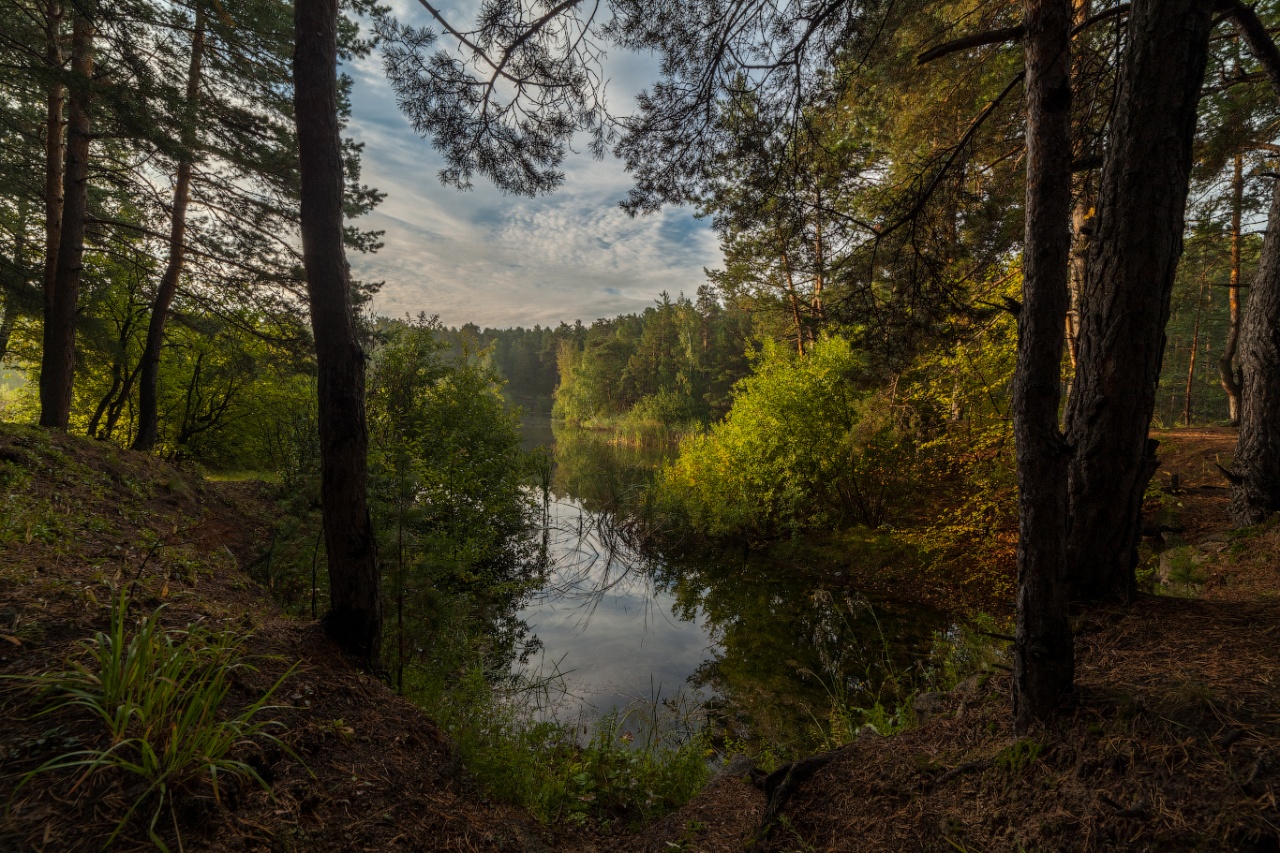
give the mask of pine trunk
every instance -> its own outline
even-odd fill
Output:
[[[63,172],[63,199],[58,248],[51,291],[47,296],[39,393],[41,406],[40,422],[42,426],[65,430],[69,421],[75,360],[75,342],[78,298],[83,262],[84,239],[86,230],[89,160],[91,138],[90,115],[94,66],[94,24],[81,8],[77,8],[74,16],[71,59],[74,84],[68,100],[67,136]]]
[[[1219,364],[1219,375],[1221,384],[1227,396],[1229,421],[1233,425],[1238,425],[1240,416],[1241,379],[1237,363],[1240,326],[1240,311],[1239,296],[1241,265],[1241,233],[1243,202],[1243,154],[1237,153],[1234,159],[1232,187],[1231,258],[1229,301],[1229,325],[1227,337]]]
[[[1261,523],[1280,508],[1280,183],[1279,179],[1274,186],[1259,268],[1255,277],[1241,331],[1240,358],[1243,382],[1239,438],[1232,469],[1232,495],[1229,513],[1236,526],[1249,526]]]
[[[154,448],[159,434],[158,381],[165,324],[182,273],[185,257],[186,217],[189,199],[195,147],[197,141],[195,129],[198,108],[205,35],[205,18],[202,6],[197,2],[186,93],[186,125],[182,159],[178,167],[174,190],[168,258],[167,264],[153,299],[146,341],[140,360],[139,389],[138,431],[132,445],[133,450],[149,451]]]
[[[44,313],[47,317],[54,311],[54,288],[61,231],[63,203],[63,170],[65,166],[65,133],[63,114],[66,91],[63,84],[50,82],[47,96],[45,138],[45,208],[46,240],[43,284],[44,296]],[[61,33],[63,14],[60,0],[51,0],[46,7],[46,64],[51,73],[60,72],[63,64]]]
[[[1274,187],[1259,267],[1255,275],[1240,332],[1241,397],[1238,444],[1232,472],[1232,497],[1229,513],[1236,526],[1249,526],[1263,522],[1280,507],[1280,184],[1279,180]],[[1237,29],[1262,67],[1276,93],[1280,98],[1280,51],[1254,10],[1236,2],[1232,7]]]
[[[298,0],[295,9],[296,46],[294,59],[295,99],[301,170],[301,233],[311,318],[317,354],[322,507],[330,583],[330,609],[324,618],[327,633],[347,652],[370,665],[378,660],[382,632],[382,614],[376,545],[366,501],[367,432],[364,407],[365,357],[357,337],[348,269],[343,246],[343,165],[338,121],[337,62],[338,0]]]
[[[1068,545],[1072,597],[1077,600],[1127,599],[1133,594],[1143,492],[1158,465],[1155,442],[1148,438],[1162,361],[1173,280],[1180,257],[1197,109],[1207,58],[1213,0],[1133,0],[1114,118],[1111,124],[1080,305],[1080,335],[1076,375],[1066,417],[1068,442],[1074,449],[1069,478],[1070,522]]]
[[[1013,700],[1016,726],[1022,733],[1060,708],[1073,687],[1074,657],[1068,605],[1066,547],[1068,450],[1058,426],[1065,319],[1069,307],[1070,215],[1072,181],[1070,47],[1072,0],[1025,0],[1027,132],[1026,228],[1022,306],[1018,316],[1018,349],[1013,391],[1013,412],[1019,492],[1019,523],[1017,621],[1014,654]]]

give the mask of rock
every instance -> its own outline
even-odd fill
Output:
[[[870,724],[865,724],[857,729],[856,734],[856,738],[860,740],[867,740],[882,737],[882,735],[874,725]]]

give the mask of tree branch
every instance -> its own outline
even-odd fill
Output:
[[[916,61],[918,65],[923,65],[949,54],[981,46],[1019,41],[1025,36],[1025,29],[1022,23],[1014,26],[992,30],[952,40],[925,51],[917,56]],[[1130,5],[1125,3],[1097,13],[1074,27],[1071,32],[1072,38],[1099,22],[1129,12]]]

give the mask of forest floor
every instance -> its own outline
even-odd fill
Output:
[[[1070,711],[1044,730],[1020,739],[1011,731],[1008,675],[1000,670],[970,679],[949,693],[916,697],[917,725],[892,737],[871,736],[762,778],[735,761],[686,806],[651,825],[617,836],[540,825],[516,809],[489,801],[460,765],[446,738],[420,711],[344,661],[313,623],[286,618],[245,572],[264,555],[271,510],[267,492],[251,483],[215,484],[137,453],[37,429],[0,426],[0,675],[28,675],[65,668],[78,643],[108,626],[112,598],[132,579],[139,613],[163,604],[166,624],[203,623],[245,634],[258,671],[241,673],[227,704],[246,703],[297,662],[270,711],[289,749],[263,749],[250,757],[272,790],[251,785],[185,788],[156,831],[178,850],[225,851],[495,850],[599,853],[629,851],[937,851],[1225,850],[1279,851],[1280,843],[1280,524],[1233,533],[1226,522],[1227,489],[1214,463],[1229,464],[1234,435],[1226,429],[1184,430],[1162,434],[1160,485],[1177,472],[1179,489],[1151,497],[1143,593],[1134,605],[1077,615],[1077,699]],[[123,773],[45,773],[18,787],[25,773],[52,757],[102,738],[100,720],[65,710],[40,716],[41,698],[12,680],[0,690],[0,850],[99,850],[139,788]],[[146,849],[148,814],[127,823],[115,849]]]

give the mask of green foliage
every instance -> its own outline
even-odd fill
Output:
[[[240,658],[244,638],[193,626],[181,631],[166,629],[161,622],[163,606],[130,625],[128,594],[122,591],[112,609],[110,630],[82,643],[81,653],[69,661],[69,669],[26,678],[33,686],[41,688],[51,703],[44,714],[80,709],[100,722],[110,742],[104,746],[72,751],[51,759],[25,776],[22,784],[39,774],[63,770],[78,771],[83,778],[112,769],[138,777],[141,787],[104,846],[108,848],[137,809],[149,809],[148,835],[161,850],[169,850],[157,827],[166,806],[173,811],[175,796],[198,782],[208,782],[216,798],[228,780],[269,786],[249,762],[232,755],[265,742],[285,746],[269,731],[280,724],[258,718],[292,669],[249,705],[224,719],[218,714],[239,672],[254,670]]]
[[[386,324],[369,373],[368,406],[370,433],[371,506],[389,574],[387,589],[395,610],[394,656],[398,682],[403,681],[404,667],[421,654],[434,654],[433,648],[449,631],[467,632],[471,624],[489,626],[495,657],[512,654],[520,628],[509,616],[509,605],[537,579],[538,564],[525,537],[534,510],[529,485],[535,462],[521,450],[518,414],[507,407],[501,395],[501,381],[486,360],[447,357],[438,322],[421,318],[417,322]]]
[[[664,815],[688,801],[707,782],[709,751],[703,730],[667,702],[640,702],[587,724],[556,722],[550,706],[556,680],[529,681],[512,678],[475,663],[450,682],[428,678],[419,670],[407,693],[449,732],[464,762],[494,796],[527,808],[543,822],[592,823],[605,826],[619,822],[634,823]],[[591,735],[580,741],[580,731]]]
[[[993,312],[957,345],[919,357],[903,388],[903,404],[910,409],[920,435],[918,455],[914,463],[920,488],[915,502],[919,509],[910,530],[903,532],[926,550],[930,562],[951,581],[988,600],[1011,594],[1017,535],[1016,481],[1012,424],[1009,407],[1016,348],[1016,320],[1007,312]],[[1021,277],[1013,275],[993,286],[990,298],[997,299],[1015,294]]]
[[[681,513],[695,529],[715,535],[745,534],[775,536],[783,532],[855,524],[878,526],[889,519],[896,498],[906,486],[903,463],[909,452],[909,441],[877,395],[859,389],[858,380],[865,363],[845,339],[834,337],[817,341],[803,357],[767,340],[754,364],[755,372],[735,385],[733,405],[726,418],[704,434],[683,441],[678,459],[661,473],[658,485],[660,503]]]
[[[726,410],[729,388],[747,369],[744,351],[750,323],[744,312],[723,308],[704,285],[696,303],[682,296],[673,301],[666,293],[641,315],[626,315],[598,321],[582,333],[560,340],[557,353],[559,380],[552,415],[569,425],[620,431],[632,439],[665,438],[685,432]]]

